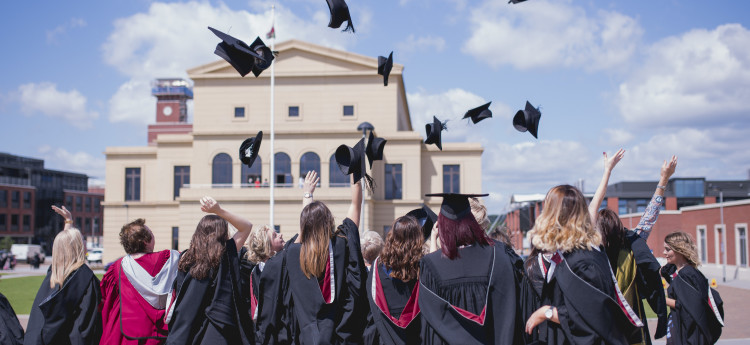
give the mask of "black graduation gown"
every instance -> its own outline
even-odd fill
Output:
[[[256,329],[256,344],[294,344],[293,334],[297,333],[292,317],[291,293],[288,293],[289,281],[286,271],[286,249],[297,240],[297,234],[285,243],[283,251],[267,261],[264,269],[266,273],[261,275],[258,285],[258,315],[255,321]]]
[[[550,344],[628,344],[627,337],[639,330],[630,322],[617,301],[617,295],[608,258],[603,252],[594,250],[575,250],[563,254],[564,259],[555,267],[550,281],[544,284],[541,297],[541,305],[550,305],[557,308],[560,324],[548,321],[543,322],[539,329],[540,342]]]
[[[280,343],[290,341],[301,344],[358,344],[362,342],[362,333],[365,327],[368,308],[365,285],[367,271],[362,257],[357,226],[348,217],[338,228],[338,233],[330,240],[333,251],[333,264],[334,298],[329,304],[325,303],[318,281],[315,277],[309,279],[302,273],[300,265],[300,254],[301,244],[291,243],[283,253],[285,259],[281,262],[272,259],[267,262],[265,270],[284,270],[279,278],[273,279],[282,283],[267,284],[282,289],[267,296],[264,284],[266,274],[261,275],[261,293],[263,297],[262,305],[268,303],[272,308],[261,307],[261,312],[270,314],[276,320],[260,319],[258,325],[258,336],[268,343]],[[282,317],[286,312],[280,309],[291,309],[291,313],[285,314],[292,319],[284,321]],[[284,304],[276,303],[268,299],[280,296]],[[278,339],[280,333],[283,339]]]
[[[177,294],[172,318],[169,324],[169,333],[166,344],[250,344],[254,342],[254,333],[252,329],[252,323],[246,310],[250,307],[245,305],[245,299],[240,295],[239,270],[239,262],[237,250],[233,238],[225,241],[225,250],[217,270],[211,272],[211,277],[199,280],[192,277],[188,272],[180,271],[175,281],[175,290]]]
[[[453,260],[447,258],[439,251],[427,255],[421,260],[420,277],[419,302],[422,318],[422,344],[517,344],[522,342],[523,327],[518,310],[520,276],[516,270],[519,258],[503,243],[495,241],[493,245],[473,245],[459,249],[460,256]]]
[[[12,307],[4,295],[0,294],[0,344],[7,345],[23,344],[24,338],[24,331]]]
[[[83,265],[69,275],[63,284],[62,288],[50,288],[51,269],[49,269],[45,278],[41,285],[33,303],[23,344],[98,344],[101,338],[102,330],[102,320],[99,305],[101,298],[100,282],[87,265]]]
[[[634,311],[640,312],[638,316],[645,321],[646,317],[642,299],[646,299],[651,308],[657,315],[658,321],[654,337],[658,339],[666,335],[667,323],[667,308],[665,295],[659,271],[660,265],[652,253],[645,240],[633,231],[628,231],[626,235],[626,239],[629,246],[633,253],[637,268],[636,281],[638,291],[640,296],[638,309]],[[646,344],[651,344],[651,339],[648,327],[644,326],[643,331]],[[641,333],[637,332],[634,336],[630,338],[630,342],[633,343],[640,341]]]
[[[538,262],[537,254],[529,256],[524,263],[524,274],[521,283],[521,289],[520,314],[524,324],[529,319],[532,314],[542,306],[541,299],[542,293],[544,286],[544,276]],[[524,344],[539,344],[539,333],[546,333],[546,323],[541,323],[530,335],[524,332]]]
[[[675,308],[671,310],[670,316],[671,322],[669,342],[673,344],[687,344],[691,345],[706,344],[713,344],[717,342],[722,332],[722,325],[716,317],[709,303],[708,293],[712,293],[717,308],[722,318],[724,317],[723,304],[718,293],[709,287],[708,281],[702,273],[694,267],[687,265],[681,269],[676,276],[667,275],[667,279],[670,284],[667,291],[670,298],[675,299]],[[674,265],[665,265],[665,272],[674,272]]]
[[[252,300],[253,296],[256,300],[258,299],[259,285],[261,271],[257,264],[245,258],[245,255],[248,250],[244,246],[242,247],[239,255],[240,265],[240,293],[243,297],[248,308],[247,311],[250,319],[253,320],[254,312],[250,306],[255,304]]]
[[[417,344],[421,343],[421,318],[417,303],[418,299],[418,280],[414,279],[407,282],[389,276],[384,265],[377,259],[372,265],[367,277],[367,298],[370,308],[367,327],[364,332],[364,343],[370,345],[384,344],[389,345],[396,345]],[[399,320],[400,325],[393,322],[377,304],[377,298],[386,303],[389,315]],[[378,288],[379,280],[380,291]]]

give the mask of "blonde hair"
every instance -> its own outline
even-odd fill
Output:
[[[682,255],[687,260],[688,264],[694,267],[698,267],[700,264],[696,245],[691,235],[684,232],[679,231],[668,234],[665,238],[665,242],[673,251]]]
[[[362,237],[361,249],[363,257],[368,264],[372,264],[373,261],[379,256],[382,249],[383,249],[384,243],[382,236],[378,233],[374,231],[369,230],[365,231]]]
[[[553,252],[559,250],[566,252],[576,249],[590,249],[590,247],[598,247],[601,243],[601,235],[594,227],[588,212],[586,200],[581,192],[575,187],[568,185],[560,185],[551,189],[546,196],[543,210],[537,219],[530,235],[533,246],[545,252]]]
[[[487,209],[485,205],[477,198],[469,198],[469,202],[471,209],[471,211],[477,222],[484,231],[487,232],[491,224],[487,214]]]
[[[82,237],[80,231],[75,228],[69,228],[58,233],[54,240],[52,250],[52,257],[50,283],[50,288],[54,288],[58,284],[61,289],[65,281],[70,274],[82,266],[85,262],[85,250]]]
[[[262,226],[253,228],[246,242],[247,254],[247,259],[256,263],[264,262],[269,259],[275,254],[272,249],[271,243],[271,239],[268,235],[268,231],[270,228],[267,224]]]

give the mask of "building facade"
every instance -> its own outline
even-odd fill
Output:
[[[200,210],[199,199],[206,195],[212,196],[228,209],[243,215],[257,225],[270,224],[270,179],[275,183],[273,224],[287,239],[298,232],[303,193],[298,184],[308,170],[317,170],[321,179],[313,197],[328,204],[337,222],[342,222],[350,202],[349,178],[341,173],[333,157],[337,147],[342,144],[353,146],[363,135],[356,127],[365,120],[373,125],[376,136],[387,139],[383,158],[367,170],[377,183],[372,193],[366,192],[363,229],[386,233],[396,218],[425,203],[434,208],[439,207],[442,198],[425,198],[424,194],[432,192],[481,192],[481,156],[483,149],[478,143],[443,143],[443,151],[423,144],[421,135],[412,128],[401,65],[394,65],[387,88],[377,70],[378,59],[293,40],[276,45],[279,54],[275,61],[274,148],[271,152],[270,127],[270,69],[258,77],[241,78],[229,64],[221,60],[191,69],[187,73],[193,81],[194,113],[189,133],[168,133],[163,130],[149,139],[149,145],[138,147],[107,147],[106,152],[106,172],[104,260],[111,261],[124,254],[117,235],[122,224],[143,217],[156,236],[156,248],[186,249],[198,222],[204,214]],[[238,154],[240,142],[260,131],[264,133],[259,155],[252,167],[241,165]],[[176,123],[175,131],[184,131],[186,123]],[[157,123],[161,122],[159,116],[161,98],[157,105]],[[276,164],[271,172],[271,156]]]

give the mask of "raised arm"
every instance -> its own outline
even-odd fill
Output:
[[[677,156],[673,156],[669,161],[664,160],[660,173],[660,179],[653,196],[639,222],[634,230],[645,240],[650,234],[650,232],[658,217],[661,207],[664,203],[664,193],[669,180],[676,170],[677,160]]]
[[[64,226],[63,231],[68,229],[71,228],[73,223],[72,216],[71,212],[63,205],[62,208],[57,207],[53,205],[52,207],[51,205],[52,210],[54,211],[64,218]]]
[[[240,250],[248,237],[253,225],[250,221],[226,210],[222,208],[216,200],[209,196],[205,196],[200,200],[202,212],[212,213],[224,219],[238,230],[233,236],[237,249]]]
[[[347,215],[348,218],[353,221],[355,225],[359,228],[360,224],[359,224],[361,212],[361,206],[363,195],[362,196],[361,180],[354,183],[352,173],[352,183],[350,188],[351,192],[352,199]]]
[[[304,181],[303,192],[304,190],[303,199],[303,208],[313,202],[313,194],[318,183],[319,182],[319,178],[316,171],[309,171],[306,176]]]
[[[608,157],[606,152],[603,153],[604,163],[604,171],[602,179],[589,206],[589,212],[592,222],[596,222],[596,216],[601,203],[605,196],[611,172],[618,162],[623,158],[625,151],[624,149],[619,149],[612,157]]]

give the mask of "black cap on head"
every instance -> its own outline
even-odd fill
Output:
[[[328,27],[333,28],[338,28],[342,25],[344,21],[347,21],[347,26],[343,31],[350,31],[355,32],[348,6],[344,0],[326,0],[328,5],[331,17],[329,22]]]
[[[365,153],[364,137],[353,147],[350,147],[344,144],[340,145],[335,152],[335,158],[338,165],[342,172],[347,175],[354,174],[354,181],[355,183],[361,179],[363,175],[363,161]]]
[[[253,137],[246,139],[241,145],[239,149],[239,156],[242,163],[251,168],[253,164],[258,155],[263,135],[262,131],[259,131],[257,135]]]
[[[270,48],[266,46],[264,42],[258,36],[255,41],[250,46],[251,50],[257,54],[262,58],[256,58],[254,64],[252,68],[252,73],[257,77],[265,70],[271,66],[272,61],[276,58]]]
[[[446,129],[445,124],[438,120],[437,117],[433,116],[433,124],[425,124],[427,138],[424,140],[425,144],[435,144],[442,151],[442,145],[441,134],[442,130]]]
[[[392,59],[393,52],[391,52],[387,58],[380,56],[378,58],[378,74],[383,75],[384,81],[384,86],[388,86],[388,78],[393,66],[393,57]]]
[[[521,132],[529,131],[534,137],[538,139],[537,134],[541,113],[538,108],[534,108],[527,100],[526,105],[524,110],[519,110],[515,115],[513,119],[513,124],[516,129]]]
[[[370,131],[369,137],[365,152],[371,169],[374,161],[383,159],[383,153],[384,147],[387,141],[382,138],[378,138],[374,136],[373,131]]]
[[[223,41],[217,45],[214,53],[221,57],[236,69],[239,74],[243,77],[252,71],[257,61],[265,61],[264,57],[256,52],[244,42],[229,35],[215,29],[209,27],[207,28]]]
[[[491,102],[485,104],[473,109],[467,111],[463,118],[463,119],[470,118],[474,124],[475,124],[484,119],[492,117],[492,113],[489,109]]]
[[[406,216],[411,216],[417,219],[418,222],[422,228],[422,232],[425,240],[429,239],[430,236],[435,223],[437,223],[438,215],[434,213],[431,209],[424,204],[423,203],[421,208],[415,209],[407,213]]]
[[[440,214],[449,219],[454,220],[458,220],[471,213],[471,207],[468,199],[472,197],[482,197],[490,195],[488,194],[467,194],[445,193],[434,193],[424,195],[427,196],[444,197],[441,207]]]

